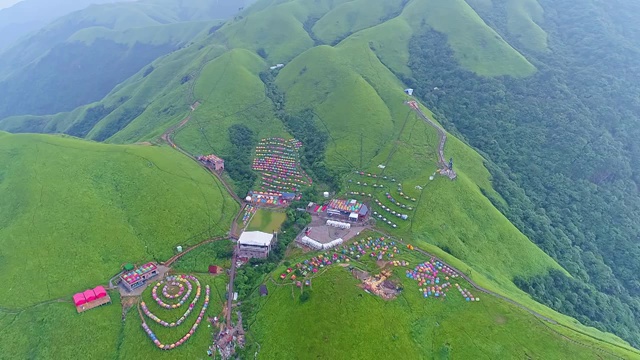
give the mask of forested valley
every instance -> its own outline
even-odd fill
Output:
[[[424,28],[421,35],[413,37],[410,44],[412,78],[402,78],[436,115],[446,128],[484,153],[496,188],[509,205],[493,202],[520,230],[571,273],[571,279],[557,271],[543,277],[514,279],[517,285],[538,300],[589,325],[615,333],[638,347],[640,343],[640,235],[640,82],[640,37],[635,37],[635,43],[620,35],[619,23],[633,21],[628,15],[639,7],[628,0],[595,5],[588,1],[546,1],[540,2],[545,10],[544,26],[549,36],[549,52],[536,52],[518,48],[539,69],[535,75],[520,79],[510,77],[490,78],[480,77],[458,65],[445,35]],[[492,14],[483,14],[509,39],[502,10],[499,6]],[[625,24],[626,32],[640,33],[637,23]],[[603,8],[616,7],[609,17],[601,15]],[[517,38],[508,40],[518,45]]]

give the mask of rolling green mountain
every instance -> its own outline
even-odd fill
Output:
[[[0,53],[8,48],[23,37],[33,32],[38,30],[52,21],[58,18],[74,11],[80,10],[92,4],[109,3],[116,2],[116,0],[23,0],[8,8],[0,9]]]
[[[628,359],[639,356],[628,344],[640,345],[636,221],[638,212],[637,113],[637,25],[630,14],[636,5],[620,0],[615,7],[590,0],[582,0],[579,8],[566,1],[520,0],[489,1],[400,0],[260,0],[223,24],[189,41],[194,43],[157,59],[111,89],[102,100],[61,113],[38,116],[13,116],[0,120],[0,128],[13,132],[63,133],[112,144],[154,141],[169,127],[183,120],[194,102],[200,103],[173,140],[190,153],[215,153],[232,162],[227,173],[240,196],[256,181],[250,170],[250,149],[264,136],[296,137],[304,143],[303,167],[315,180],[315,191],[330,190],[347,197],[350,192],[378,192],[356,185],[356,171],[384,174],[398,179],[405,194],[417,200],[408,220],[394,229],[379,223],[381,229],[432,252],[469,274],[475,282],[558,322],[551,338],[532,315],[510,309],[494,298],[482,315],[460,319],[468,328],[453,330],[479,333],[494,326],[494,315],[513,311],[514,326],[484,344],[457,338],[452,348],[443,333],[423,330],[435,324],[423,311],[412,311],[415,299],[389,305],[366,302],[376,314],[391,306],[401,319],[395,335],[370,339],[377,344],[398,340],[402,354],[422,356],[444,349],[454,358],[476,353],[495,358],[504,351],[516,357],[565,358],[601,355],[590,350],[583,353],[571,348],[564,336]],[[269,329],[295,334],[305,331],[292,326],[311,316],[305,304],[285,301],[287,291],[278,291],[280,309],[258,301],[243,312],[256,336],[248,348],[253,352],[262,343],[268,358],[283,358],[279,351],[285,342],[295,354],[316,345],[316,340],[286,338],[276,343]],[[413,87],[425,113],[447,129],[445,156],[454,158],[458,178],[453,182],[443,177],[428,180],[437,168],[438,133],[405,104],[404,87]],[[258,270],[245,270],[240,281],[246,296],[275,270],[265,265]],[[327,284],[317,290],[320,304],[344,293],[345,307],[354,306],[356,295]],[[547,348],[501,347],[500,343],[525,344],[534,334],[555,344]],[[326,336],[324,346],[344,347],[347,330],[334,337]],[[350,327],[366,327],[371,318],[350,318]],[[576,26],[576,18],[585,14],[605,14]],[[125,43],[130,36],[99,30]],[[88,42],[93,33],[79,32],[73,38]],[[346,316],[343,311],[327,312],[327,318]],[[281,70],[268,69],[276,63],[286,64]],[[420,342],[431,342],[431,347],[415,348]],[[342,284],[350,282],[336,274]]]
[[[119,83],[132,75],[156,58],[188,45],[194,38],[213,30],[225,19],[237,12],[240,3],[228,0],[215,2],[205,1],[149,0],[98,5],[64,16],[5,51],[0,59],[0,117],[21,114],[49,114],[68,110],[100,99]]]
[[[65,296],[81,288],[104,282],[124,262],[141,262],[147,259],[165,259],[173,255],[174,246],[198,243],[204,239],[225,234],[238,206],[215,178],[193,162],[166,147],[161,148],[147,145],[110,145],[88,142],[68,137],[40,135],[13,135],[2,132],[0,136],[0,157],[4,165],[0,173],[0,190],[3,200],[0,206],[0,240],[1,250],[0,277],[7,286],[2,288],[0,308],[22,308],[45,301]]]

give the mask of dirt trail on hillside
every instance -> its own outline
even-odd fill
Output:
[[[172,138],[176,131],[177,131],[186,125],[192,117],[192,113],[200,106],[200,102],[196,101],[191,105],[189,114],[179,123],[166,130],[160,137],[171,146],[196,162],[211,173],[222,183],[226,190],[233,198],[237,203],[241,205],[239,212],[237,213],[232,222],[229,236],[234,239],[238,239],[237,228],[237,219],[242,215],[244,208],[242,201],[235,193],[225,178],[211,167],[206,165],[199,161],[194,156],[183,149],[174,142]]]
[[[416,114],[428,124],[435,128],[437,130],[439,138],[438,155],[438,161],[440,168],[440,174],[447,176],[451,179],[455,179],[457,175],[453,169],[449,169],[447,162],[444,155],[444,148],[447,140],[447,136],[445,130],[440,126],[433,121],[424,114],[416,101],[408,101],[404,103],[416,112]]]

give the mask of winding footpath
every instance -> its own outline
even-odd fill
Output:
[[[206,169],[216,177],[222,184],[228,193],[237,203],[241,205],[239,211],[234,218],[232,222],[229,237],[237,240],[239,235],[237,232],[237,221],[243,213],[245,207],[242,201],[235,193],[225,178],[211,167],[204,164],[196,159],[196,157],[184,150],[173,141],[173,134],[187,124],[191,118],[193,112],[200,106],[200,102],[196,101],[191,105],[189,114],[179,123],[169,128],[161,135],[161,139],[180,152],[184,155],[197,162],[198,164]]]
[[[447,162],[444,155],[444,148],[447,140],[447,136],[445,130],[441,126],[437,124],[425,115],[420,108],[416,101],[408,101],[404,103],[416,112],[416,114],[428,124],[435,128],[437,132],[439,137],[438,156],[438,161],[441,168],[441,174],[445,175],[452,179],[455,179],[457,175],[453,170],[448,168]]]

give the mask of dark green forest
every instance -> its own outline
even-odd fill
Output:
[[[433,111],[448,130],[464,139],[484,154],[496,188],[509,205],[493,202],[520,230],[571,273],[573,279],[554,271],[545,277],[515,280],[516,284],[538,300],[589,325],[615,333],[639,347],[640,341],[640,188],[640,36],[634,44],[621,36],[620,21],[630,21],[625,15],[639,6],[623,1],[614,1],[620,9],[602,17],[603,9],[611,4],[561,0],[540,2],[545,9],[545,29],[549,35],[550,52],[536,53],[519,49],[538,69],[537,74],[525,79],[480,77],[458,66],[445,36],[427,28],[410,42],[412,78],[402,78]],[[498,6],[492,14],[485,14],[508,40],[503,10]],[[639,35],[640,26],[633,22],[624,31]]]

